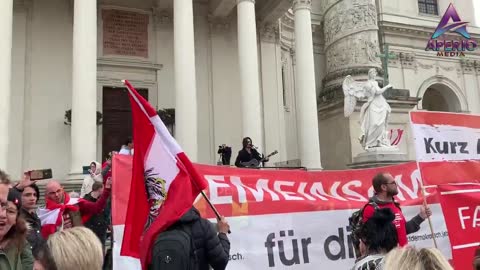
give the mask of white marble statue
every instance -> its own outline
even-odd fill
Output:
[[[361,128],[361,133],[359,139],[363,147],[366,151],[370,151],[374,149],[385,148],[392,148],[391,144],[388,138],[388,120],[391,112],[391,108],[382,94],[393,86],[389,85],[381,89],[375,80],[377,73],[376,69],[373,68],[368,71],[368,81],[365,82],[355,81],[350,75],[346,77],[343,83],[343,89],[345,97],[344,111],[345,117],[349,117],[353,113],[358,99],[366,99],[366,103],[361,108],[360,114]]]

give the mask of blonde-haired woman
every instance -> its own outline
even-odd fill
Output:
[[[411,247],[405,248],[398,248],[391,251],[385,258],[385,262],[383,266],[383,270],[454,270],[439,250],[434,248],[423,248],[419,250]]]
[[[84,227],[75,227],[57,232],[49,237],[47,243],[35,254],[34,270],[68,270],[72,269],[81,270],[101,270],[103,265],[103,253],[101,244],[96,235],[91,230]]]

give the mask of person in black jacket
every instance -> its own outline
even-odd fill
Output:
[[[107,237],[108,219],[106,215],[105,210],[104,210],[99,213],[91,216],[84,224],[84,226],[92,230],[97,236],[102,244],[103,249],[105,247],[106,237]],[[95,182],[92,186],[92,191],[84,196],[84,199],[92,202],[96,202],[103,192],[103,182]]]
[[[235,166],[240,167],[256,167],[254,166],[246,166],[245,163],[247,163],[253,160],[257,160],[259,163],[262,162],[267,162],[269,158],[262,159],[261,155],[258,152],[253,146],[252,139],[249,137],[245,137],[242,142],[242,146],[243,146],[242,150],[239,151],[235,162]]]
[[[41,222],[39,218],[36,213],[38,199],[40,195],[39,187],[34,183],[36,181],[31,181],[28,173],[26,173],[23,180],[15,186],[15,189],[22,193],[22,206],[20,210],[20,214],[24,219],[30,227],[29,232],[27,236],[27,240],[32,248],[32,252],[35,252],[41,245],[45,241],[41,234]]]
[[[196,208],[192,207],[175,225],[180,225],[187,224],[191,229],[191,235],[194,245],[198,264],[198,270],[209,270],[210,265],[215,270],[225,270],[229,260],[230,244],[227,234],[230,228],[229,225],[224,218],[217,222],[217,231],[211,222],[201,217],[200,214]],[[152,260],[150,270],[162,270],[157,260]],[[156,249],[157,242],[156,240],[152,249],[152,258],[158,258],[159,256],[154,252]]]
[[[218,150],[217,153],[220,154],[222,165],[230,165],[230,162],[232,151],[231,147],[230,147],[225,144],[221,144],[223,145],[220,145]]]

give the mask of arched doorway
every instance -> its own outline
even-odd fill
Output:
[[[462,110],[459,98],[457,96],[449,87],[440,83],[435,84],[427,88],[422,98],[422,109],[430,111],[456,112],[461,112]]]

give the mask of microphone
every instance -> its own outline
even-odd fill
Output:
[[[257,150],[258,148],[258,147],[252,144],[252,148]]]

